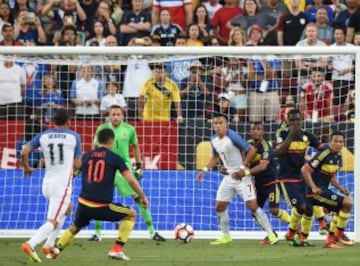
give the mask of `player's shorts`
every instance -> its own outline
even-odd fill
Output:
[[[72,188],[71,186],[65,187],[62,185],[54,185],[52,181],[47,183],[43,183],[42,187],[42,191],[43,195],[47,198],[49,202],[48,206],[47,219],[52,219],[56,221],[59,221],[65,214],[71,201]]]
[[[288,205],[295,207],[303,207],[305,203],[305,182],[303,181],[301,182],[294,183],[290,182],[279,182],[280,189],[283,196]]]
[[[128,182],[121,174],[118,170],[116,173],[115,180],[115,185],[117,188],[121,196],[124,197],[135,195],[136,193],[132,188]]]
[[[322,189],[322,193],[318,195],[306,196],[306,201],[307,207],[311,208],[313,205],[322,206],[326,208],[331,211],[337,212],[341,209],[344,198],[344,196],[340,195],[329,189],[325,188],[320,188]]]
[[[88,225],[92,219],[96,220],[116,222],[121,220],[128,215],[131,209],[127,206],[117,203],[104,204],[104,206],[100,207],[90,207],[83,204],[79,202],[78,206],[76,210],[75,219],[74,223],[76,227],[81,228]]]
[[[275,183],[268,186],[260,186],[254,185],[256,186],[257,198],[258,205],[262,208],[265,204],[267,200],[269,203],[269,207],[272,208],[277,208],[279,207],[280,197],[280,190],[278,186],[279,185]]]
[[[219,201],[230,202],[236,195],[237,194],[241,196],[245,202],[247,201],[256,199],[256,192],[255,187],[253,183],[253,177],[249,175],[244,177],[240,180],[236,180],[234,179],[229,175],[225,175],[222,181],[221,182],[217,192],[216,200]]]

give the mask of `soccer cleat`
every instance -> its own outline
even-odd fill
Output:
[[[21,248],[24,253],[29,257],[31,261],[36,262],[41,262],[41,260],[40,258],[34,249],[26,242],[24,242],[23,244],[22,242]]]
[[[54,248],[52,247],[47,247],[49,248],[44,247],[41,249],[41,253],[45,255],[46,255],[47,260],[48,259],[56,259],[58,256],[59,252],[54,251]]]
[[[108,254],[109,258],[121,260],[130,260],[130,258],[125,255],[123,251],[122,246],[118,244],[114,244]]]
[[[300,246],[300,241],[299,243],[298,237],[294,237],[298,235],[296,235],[292,237],[289,236],[288,231],[285,235],[285,241],[286,239],[290,247],[291,246],[296,246],[294,247]]]
[[[337,249],[341,249],[344,247],[342,247],[337,244],[333,242],[329,243],[325,243],[324,248],[330,248]]]
[[[161,236],[158,232],[155,232],[153,236],[152,235],[152,240],[154,240],[160,242],[165,242],[166,240],[165,238]]]
[[[297,247],[314,247],[316,246],[309,241],[310,240],[304,240],[306,241],[301,241]]]
[[[335,238],[337,242],[339,242],[346,246],[351,246],[355,245],[355,241],[354,240],[350,240],[347,236],[343,235],[342,237],[337,237]]]
[[[214,241],[210,242],[210,245],[221,245],[228,244],[232,242],[232,238],[229,236],[224,236]]]
[[[270,244],[270,241],[268,237],[266,235],[266,237],[258,243],[261,245],[266,245]]]
[[[100,236],[101,235],[95,234],[90,238],[87,240],[91,241],[95,241],[99,242],[103,240],[102,239]]]
[[[277,243],[279,240],[279,239],[275,233],[273,232],[269,234],[267,235],[269,236],[267,236],[269,240],[269,244],[273,245]]]
[[[327,226],[319,229],[319,234],[322,235],[328,235],[329,231],[329,229]]]

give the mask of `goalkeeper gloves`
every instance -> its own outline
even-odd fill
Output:
[[[136,167],[134,171],[134,175],[137,180],[141,180],[143,177],[142,163],[138,162],[137,164],[136,162]]]

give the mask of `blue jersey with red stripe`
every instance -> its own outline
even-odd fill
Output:
[[[115,174],[118,169],[122,173],[129,171],[123,159],[110,150],[104,147],[100,147],[83,155],[82,162],[82,189],[79,197],[86,199],[95,203],[111,203],[113,199],[114,184]]]

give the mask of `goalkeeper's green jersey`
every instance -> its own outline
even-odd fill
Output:
[[[97,135],[99,131],[105,128],[109,128],[113,130],[115,135],[114,144],[112,148],[112,151],[121,157],[125,162],[128,167],[131,167],[131,163],[129,151],[129,145],[132,144],[137,145],[138,141],[136,132],[135,128],[131,125],[127,123],[123,122],[116,128],[114,128],[110,122],[106,122],[98,127],[95,134],[94,144],[97,146],[99,145],[97,138]],[[133,168],[128,168],[131,169]]]

